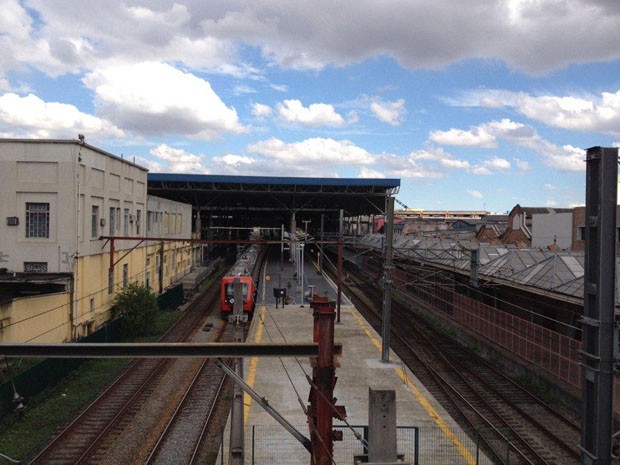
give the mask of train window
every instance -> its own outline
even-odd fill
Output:
[[[226,284],[225,295],[225,299],[228,300],[232,298],[234,298],[234,283],[228,283]],[[248,284],[244,282],[243,287],[243,297],[247,299],[248,291]]]

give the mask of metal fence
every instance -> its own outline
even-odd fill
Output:
[[[510,463],[511,457],[510,444],[508,440],[499,444],[495,443],[501,457],[498,461],[492,461],[482,449],[483,439],[492,436],[489,430],[478,430],[467,432],[458,428],[399,426],[397,430],[397,447],[403,461],[412,465],[433,465],[437,464],[466,465],[493,465],[497,463]],[[284,463],[292,465],[307,465],[310,461],[310,453],[279,425],[248,425],[245,431],[245,464],[262,465],[278,463]],[[366,447],[368,436],[368,426],[357,426],[352,427],[366,442],[358,440],[350,429],[344,426],[334,426],[343,432],[343,441],[334,441],[334,450],[333,463],[352,465],[355,457],[367,453]],[[216,465],[227,465],[229,461],[229,430],[222,432],[222,443]],[[301,431],[305,431],[308,427],[297,427]]]
[[[453,292],[453,319],[462,325],[500,346],[518,355],[556,377],[578,388],[581,388],[581,368],[579,362],[579,355],[582,343],[579,341],[497,309],[461,294]]]

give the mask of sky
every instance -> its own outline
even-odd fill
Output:
[[[82,133],[88,143],[141,164],[154,172],[354,178],[399,178],[402,184],[396,198],[408,208],[507,211],[518,203],[524,206],[572,207],[585,203],[585,149],[594,146],[619,147],[620,143],[620,0],[358,0],[354,1],[214,0],[123,0],[0,0],[0,137],[75,139]]]

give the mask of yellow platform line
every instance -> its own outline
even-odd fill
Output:
[[[469,465],[476,465],[475,457],[470,452],[461,442],[437,411],[424,396],[418,388],[410,381],[402,368],[398,367],[394,369],[398,377],[408,386],[418,402],[433,420],[443,433],[457,449],[461,455]],[[354,309],[350,308],[349,312],[370,339],[377,349],[381,352],[382,348],[380,340],[375,336],[366,323]]]
[[[256,343],[261,343],[263,332],[265,324],[265,316],[267,308],[263,303],[260,309],[259,319],[254,341]],[[246,381],[250,387],[253,387],[255,382],[258,366],[259,357],[251,357],[249,368],[249,372]],[[244,424],[247,424],[252,399],[248,393],[244,393]],[[265,282],[267,262],[265,262],[262,275],[262,301],[265,302],[265,288],[266,290]]]

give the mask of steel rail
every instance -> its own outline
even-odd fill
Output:
[[[62,447],[60,443],[66,439],[87,416],[93,414],[100,405],[112,397],[123,383],[129,383],[131,377],[135,375],[136,370],[152,362],[137,360],[128,365],[126,369],[61,432],[48,443],[28,464],[32,465],[37,464],[42,460],[56,449]],[[213,297],[209,296],[213,288],[218,289],[218,285],[214,285],[205,291],[202,298],[196,299],[191,309],[182,318],[178,320],[161,336],[159,340],[168,340],[175,337],[175,331],[181,331],[180,339],[184,341],[196,327],[196,323],[200,321],[199,304],[200,300],[218,297],[216,292]],[[162,370],[166,360],[161,360],[152,367],[147,372],[147,381]],[[121,417],[116,414],[112,420],[102,426],[105,431],[109,431],[113,425],[112,422],[116,423]],[[103,434],[97,434],[96,439],[87,445],[87,451],[92,451],[94,447],[102,438]],[[121,405],[122,412],[127,412],[127,407],[135,401],[134,395]],[[143,392],[146,381],[139,385],[136,391]],[[73,460],[72,463],[80,463],[86,457],[84,452],[78,461]]]

